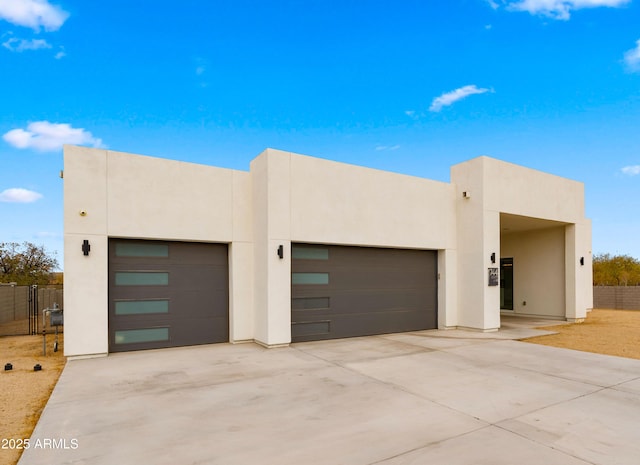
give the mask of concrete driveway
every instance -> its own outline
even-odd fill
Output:
[[[297,344],[287,348],[265,349],[255,344],[225,344],[119,354],[99,359],[69,361],[31,439],[32,447],[24,453],[19,465],[54,464],[173,464],[357,464],[463,464],[520,465],[637,464],[640,456],[640,361],[541,346],[510,340],[536,332],[516,320],[497,333],[487,334],[458,331],[430,331]]]

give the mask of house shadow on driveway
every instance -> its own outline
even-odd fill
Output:
[[[482,463],[518,465],[637,464],[640,456],[640,361],[523,343],[512,339],[544,334],[517,320],[495,333],[473,333],[462,331],[426,331],[294,344],[287,348],[267,349],[255,344],[222,344],[116,354],[106,358],[69,361],[32,436],[32,443],[48,438],[58,440],[55,447],[33,447],[25,451],[19,465],[82,463],[100,464],[235,464],[262,463],[293,464],[404,464],[445,463],[449,465]]]

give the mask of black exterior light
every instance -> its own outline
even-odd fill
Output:
[[[284,257],[284,249],[283,245],[279,245],[278,249],[277,250],[277,254],[280,259],[283,259]]]
[[[491,263],[495,264],[496,262],[496,254],[494,253],[492,253],[490,259],[491,259]]]
[[[580,257],[580,265],[583,266],[584,266],[584,257]]]
[[[84,256],[88,256],[91,248],[88,240],[83,240],[82,249],[82,251]]]

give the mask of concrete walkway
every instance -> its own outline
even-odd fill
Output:
[[[527,323],[505,321],[504,329],[497,333],[474,333],[462,331],[430,331],[298,344],[279,349],[266,349],[254,344],[225,344],[119,354],[102,359],[69,361],[32,436],[32,448],[24,453],[19,465],[56,464],[126,465],[151,464],[279,464],[373,464],[396,465],[421,464],[562,465],[595,464],[637,465],[640,455],[640,361],[540,346],[510,339],[537,332]]]

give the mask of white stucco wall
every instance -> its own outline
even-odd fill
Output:
[[[65,284],[64,288],[65,336],[64,352],[66,356],[106,354],[108,350],[108,285],[107,192],[107,154],[105,150],[89,149],[72,146],[65,146],[64,181],[64,238]],[[91,246],[90,256],[84,256],[81,247],[84,240],[88,240]]]
[[[267,149],[251,163],[251,171],[254,181],[255,272],[255,336],[257,341],[269,346],[289,343],[291,318],[290,247],[292,242],[407,248],[451,251],[441,259],[450,265],[440,271],[439,292],[439,325],[454,326],[456,310],[455,281],[455,266],[452,262],[455,246],[455,233],[454,188],[450,184],[324,160],[272,149]],[[282,260],[278,258],[276,252],[279,245],[284,245],[285,256]]]
[[[587,218],[566,228],[565,233],[566,251],[565,255],[566,281],[566,306],[567,310],[566,317],[568,321],[582,321],[586,316],[587,312],[593,308],[593,280],[591,240],[591,222]],[[583,257],[584,264],[579,263]]]
[[[230,281],[229,285],[230,327],[230,338],[232,342],[249,341],[254,339],[254,245],[252,178],[249,172],[232,171],[232,200],[233,204],[232,217],[232,241],[229,247],[229,269]],[[208,204],[214,206],[218,203],[215,199]]]
[[[254,281],[255,285],[254,306],[255,323],[254,340],[266,346],[271,347],[291,343],[290,278],[290,231],[289,164],[289,155],[281,152],[268,149],[251,162],[251,174],[253,182],[254,209],[253,213],[255,238],[254,245]],[[278,257],[277,251],[281,244],[285,251],[283,260]]]
[[[489,256],[494,252],[499,253],[499,244],[492,235],[499,226],[499,217],[494,214],[488,214],[485,210],[485,183],[483,158],[477,158],[451,168],[451,177],[455,190],[455,207],[457,223],[456,234],[458,270],[456,291],[458,304],[457,326],[474,329],[490,330],[499,328],[499,312],[486,311],[487,301],[492,302],[495,298],[495,289],[487,287],[488,268],[496,266],[490,263]],[[467,192],[467,197],[463,197],[463,192]],[[497,295],[499,306],[499,289]]]
[[[65,355],[74,356],[105,354],[108,349],[108,237],[227,243],[229,248],[230,341],[254,340],[269,347],[291,342],[291,242],[438,250],[438,327],[459,327],[488,330],[500,327],[500,289],[487,286],[487,268],[498,267],[500,254],[510,250],[532,262],[522,269],[534,280],[534,269],[552,260],[557,271],[564,265],[564,276],[550,301],[539,305],[559,311],[563,297],[567,318],[579,320],[592,305],[591,282],[591,226],[585,216],[582,184],[483,156],[452,167],[450,184],[268,149],[252,161],[249,173],[105,150],[66,146],[65,151]],[[551,238],[542,233],[518,234],[501,240],[501,215],[505,213],[561,222],[567,226]],[[88,258],[80,250],[83,239],[89,239],[92,248]],[[538,308],[539,296],[528,298],[530,308]],[[284,259],[277,257],[278,246],[284,247]],[[496,253],[496,264],[490,262],[491,253]],[[549,249],[536,255],[536,247]],[[527,245],[519,244],[517,238],[526,239]],[[462,191],[470,192],[470,198],[463,198]],[[586,265],[578,264],[583,255]]]
[[[233,171],[224,169],[109,151],[107,159],[108,178],[107,183],[107,204],[108,232],[109,236],[174,239],[181,240],[185,239],[207,242],[214,238],[219,242],[230,242],[233,238]]]
[[[517,215],[571,223],[582,221],[584,217],[584,185],[579,182],[488,157],[479,157],[482,168],[482,174],[484,181],[484,209]]]
[[[425,249],[433,250],[455,248],[455,230],[454,189],[450,184],[304,156],[292,154],[290,158],[290,200],[291,237],[292,241]]]
[[[590,279],[590,223],[584,216],[584,185],[578,182],[487,157],[479,157],[451,167],[451,181],[456,185],[458,264],[458,326],[488,330],[500,328],[500,286],[488,286],[487,272],[489,267],[499,267],[499,259],[493,265],[489,259],[493,252],[499,257],[501,248],[500,237],[500,214],[508,214],[548,221],[566,223],[564,243],[564,253],[558,246],[560,239],[554,240],[520,236],[542,247],[550,246],[552,250],[538,251],[546,255],[556,274],[564,267],[564,277],[561,281],[565,298],[563,313],[569,319],[583,319],[590,302],[588,295],[592,295]],[[588,263],[584,266],[578,265],[579,256],[584,256]],[[471,192],[471,198],[463,198],[463,191]],[[552,300],[556,302],[560,299],[558,290]],[[555,303],[553,312],[561,312]],[[534,279],[534,273],[529,273],[530,278]],[[478,302],[483,308],[478,310]],[[538,256],[537,263],[542,263]]]
[[[230,302],[230,340],[253,340],[253,231],[251,177],[249,173],[118,152],[66,145],[64,158],[65,282],[65,355],[72,356],[107,353],[108,346],[108,237],[115,237],[225,243],[229,244]],[[85,238],[91,242],[90,256],[83,256],[80,246]]]

